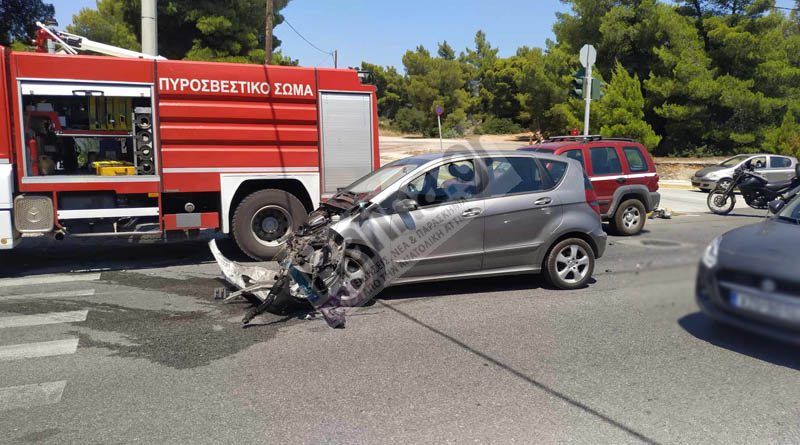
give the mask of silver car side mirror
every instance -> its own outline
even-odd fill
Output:
[[[401,199],[403,200],[398,200],[393,203],[393,208],[395,212],[400,213],[407,213],[417,209],[418,205],[416,201],[412,199]]]

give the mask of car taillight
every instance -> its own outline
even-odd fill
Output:
[[[586,201],[589,205],[600,218],[602,218],[599,204],[597,200],[597,196],[594,190],[590,180],[585,174],[584,179],[585,197]]]

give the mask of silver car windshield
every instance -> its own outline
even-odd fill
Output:
[[[362,200],[368,200],[387,188],[407,174],[416,170],[426,163],[428,160],[410,158],[392,162],[365,176],[344,189],[356,195]]]
[[[720,166],[729,167],[733,167],[744,161],[750,157],[751,156],[745,155],[738,155],[726,160],[719,164]]]

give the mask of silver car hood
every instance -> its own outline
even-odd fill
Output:
[[[727,169],[729,167],[717,166],[710,166],[697,171],[695,174],[696,177],[702,177],[706,176],[711,173],[716,172]]]

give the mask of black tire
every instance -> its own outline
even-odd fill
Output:
[[[565,290],[571,290],[584,287],[592,276],[595,264],[595,257],[593,249],[586,241],[578,238],[569,238],[559,242],[550,249],[544,263],[544,272],[547,280],[554,288]],[[565,257],[562,252],[569,252]]]
[[[722,201],[725,196],[724,190],[716,189],[710,193],[707,198],[707,206],[712,213],[720,215],[727,215],[733,210],[736,204],[736,199],[734,194],[729,194],[723,203]]]
[[[352,275],[350,283],[353,289],[358,291],[352,295],[343,296],[341,300],[341,305],[348,307],[362,306],[368,303],[384,289],[385,285],[385,270],[382,263],[361,250],[357,249],[347,249],[345,252],[344,265],[345,273],[349,273],[353,272],[354,267],[358,267],[364,272],[364,276],[362,280],[356,279],[357,274]]]
[[[256,260],[271,260],[279,253],[288,238],[305,220],[307,216],[307,210],[296,196],[282,190],[272,189],[267,189],[254,192],[243,199],[237,206],[232,219],[232,234],[239,248],[247,255]]]
[[[616,234],[624,236],[631,236],[639,234],[643,230],[647,216],[644,204],[639,199],[628,199],[620,204],[616,209],[613,220],[613,227]]]

